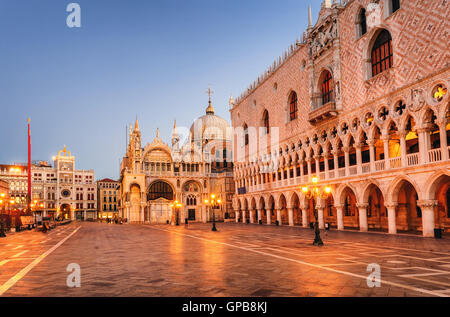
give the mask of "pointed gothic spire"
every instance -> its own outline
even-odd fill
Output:
[[[230,108],[233,108],[235,102],[233,97],[232,94],[230,95],[229,104]]]
[[[173,138],[175,136],[178,136],[177,128],[176,124],[176,120],[175,118],[174,123],[172,134]]]
[[[139,131],[139,127],[138,118],[136,114],[136,119],[134,129],[134,131]]]
[[[157,128],[156,133],[156,138],[159,139],[159,128]]]
[[[311,28],[312,26],[312,20],[311,7],[312,6],[308,5],[308,28]]]

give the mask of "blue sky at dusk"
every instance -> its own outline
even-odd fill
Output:
[[[235,98],[270,65],[307,28],[307,5],[311,3],[314,21],[317,16],[321,1],[317,0],[184,0],[81,0],[77,1],[55,0],[0,0],[0,163],[25,162],[27,155],[27,139],[26,119],[31,116],[32,130],[32,160],[50,160],[65,144],[76,158],[77,169],[95,169],[97,179],[106,177],[117,178],[119,174],[119,160],[124,155],[126,126],[138,116],[144,145],[155,137],[155,129],[159,127],[162,138],[169,143],[174,118],[179,126],[189,127],[195,118],[204,114],[207,104],[206,90],[210,84],[214,91],[213,102],[217,114],[230,121],[228,102],[231,93]],[[82,28],[68,28],[66,24],[66,6],[71,2],[79,2],[82,12]]]

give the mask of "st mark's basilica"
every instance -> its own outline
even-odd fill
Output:
[[[137,118],[133,128],[130,124],[129,133],[129,142],[127,146],[126,155],[122,160],[121,165],[120,180],[122,188],[122,198],[121,215],[130,223],[157,223],[166,224],[185,223],[185,221],[208,222],[214,214],[215,220],[224,221],[232,217],[232,196],[234,192],[233,171],[231,147],[231,127],[226,120],[216,115],[210,99],[206,114],[195,120],[190,129],[187,141],[183,143],[175,122],[172,132],[171,145],[167,144],[160,138],[158,129],[152,142],[142,147],[141,142],[141,132]],[[215,195],[221,202],[218,207],[212,208],[204,201]]]

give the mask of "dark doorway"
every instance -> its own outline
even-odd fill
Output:
[[[188,209],[188,220],[195,220],[195,209]]]

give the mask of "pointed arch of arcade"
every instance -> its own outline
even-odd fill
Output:
[[[254,195],[251,199],[249,215],[250,222],[253,223],[257,223],[258,220],[257,209],[256,197]]]
[[[248,223],[247,222],[249,219],[249,205],[248,198],[246,197],[243,198],[242,212],[242,216],[244,223]]]
[[[395,207],[395,222],[397,231],[410,232],[422,231],[422,210],[418,203],[418,201],[423,199],[421,192],[417,190],[419,187],[412,179],[405,175],[396,178],[391,184],[388,190],[387,201]]]
[[[236,221],[239,222],[242,217],[242,206],[241,199],[236,199],[235,210],[237,212],[235,216],[236,217]]]
[[[366,206],[368,230],[381,231],[388,231],[388,214],[387,209],[385,205],[385,195],[382,190],[380,185],[376,181],[370,181],[364,188],[362,192],[362,204]]]
[[[311,223],[315,221],[314,209],[317,205],[317,201],[311,198],[312,199],[307,198],[306,195],[302,194],[300,201],[302,202],[301,205],[303,210],[301,211],[305,213],[305,217],[307,224],[311,225]]]
[[[280,216],[280,226],[281,224],[288,225],[289,223],[287,207],[287,201],[285,196],[286,195],[282,193],[279,197],[278,199],[277,210],[279,210]]]
[[[297,225],[301,225],[302,223],[301,207],[300,203],[301,199],[298,193],[294,191],[289,194],[290,197],[288,205],[293,211],[293,222],[294,226]]]
[[[443,170],[437,172],[428,179],[426,183],[428,185],[425,190],[423,195],[425,200],[430,200],[435,202],[434,213],[435,227],[440,228],[450,228],[450,170]]]
[[[276,201],[273,195],[269,195],[267,199],[266,211],[267,213],[267,221],[269,224],[269,220],[270,218],[270,223],[275,223],[276,217],[275,201]]]
[[[264,223],[267,218],[266,202],[264,196],[260,196],[262,197],[259,197],[259,203],[258,207],[260,211],[261,209],[261,219],[263,223]]]
[[[331,227],[336,228],[337,228],[337,213],[335,205],[333,193],[330,193],[327,198],[322,200],[321,204],[324,209],[323,208],[324,217],[324,221],[325,223],[329,223]]]
[[[336,198],[338,205],[342,206],[342,210],[344,225],[344,227],[353,228],[359,228],[359,218],[357,206],[358,201],[356,196],[357,192],[353,186],[349,184],[342,184],[338,189],[336,194]]]

